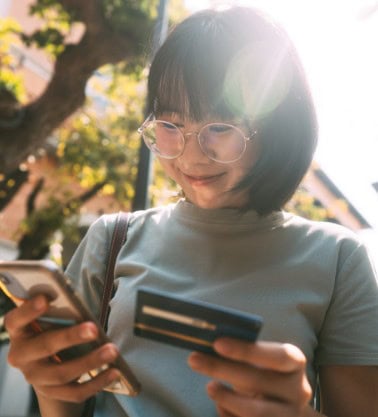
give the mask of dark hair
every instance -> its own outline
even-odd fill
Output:
[[[314,106],[302,65],[293,44],[284,30],[260,12],[247,7],[233,7],[223,11],[206,10],[194,14],[175,27],[155,56],[151,65],[148,84],[148,108],[150,112],[175,111],[192,120],[199,121],[212,116],[224,118],[237,117],[256,128],[259,151],[259,158],[237,188],[247,188],[251,191],[248,206],[263,215],[280,209],[292,196],[311,163],[317,140],[317,124]]]

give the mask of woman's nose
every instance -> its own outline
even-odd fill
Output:
[[[194,131],[189,131],[191,132],[184,133],[185,142],[183,151],[179,158],[183,159],[187,162],[197,162],[209,159],[203,152],[199,144],[198,137],[198,132]]]

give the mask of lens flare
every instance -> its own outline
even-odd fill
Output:
[[[224,100],[233,112],[254,120],[258,120],[264,117],[276,109],[283,100],[289,91],[292,79],[292,73],[287,58],[287,52],[285,48],[278,49],[268,45],[264,41],[250,45],[241,51],[233,60],[230,64],[225,80],[223,94]],[[274,53],[267,53],[273,49]]]

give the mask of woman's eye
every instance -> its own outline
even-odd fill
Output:
[[[168,130],[172,130],[173,131],[177,129],[176,126],[170,123],[166,122],[161,122],[162,125],[164,129]]]
[[[226,125],[218,124],[220,125],[213,125],[209,126],[209,131],[213,133],[223,133],[227,132],[231,130],[231,127]]]

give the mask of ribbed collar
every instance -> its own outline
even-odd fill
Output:
[[[226,226],[232,226],[232,228],[240,230],[250,230],[273,229],[282,225],[285,220],[284,211],[276,211],[264,216],[259,215],[256,211],[250,210],[243,212],[237,209],[232,208],[218,209],[204,209],[196,206],[182,199],[174,205],[172,214],[179,220],[186,221],[193,223],[201,223],[209,225],[209,227],[222,225]]]

